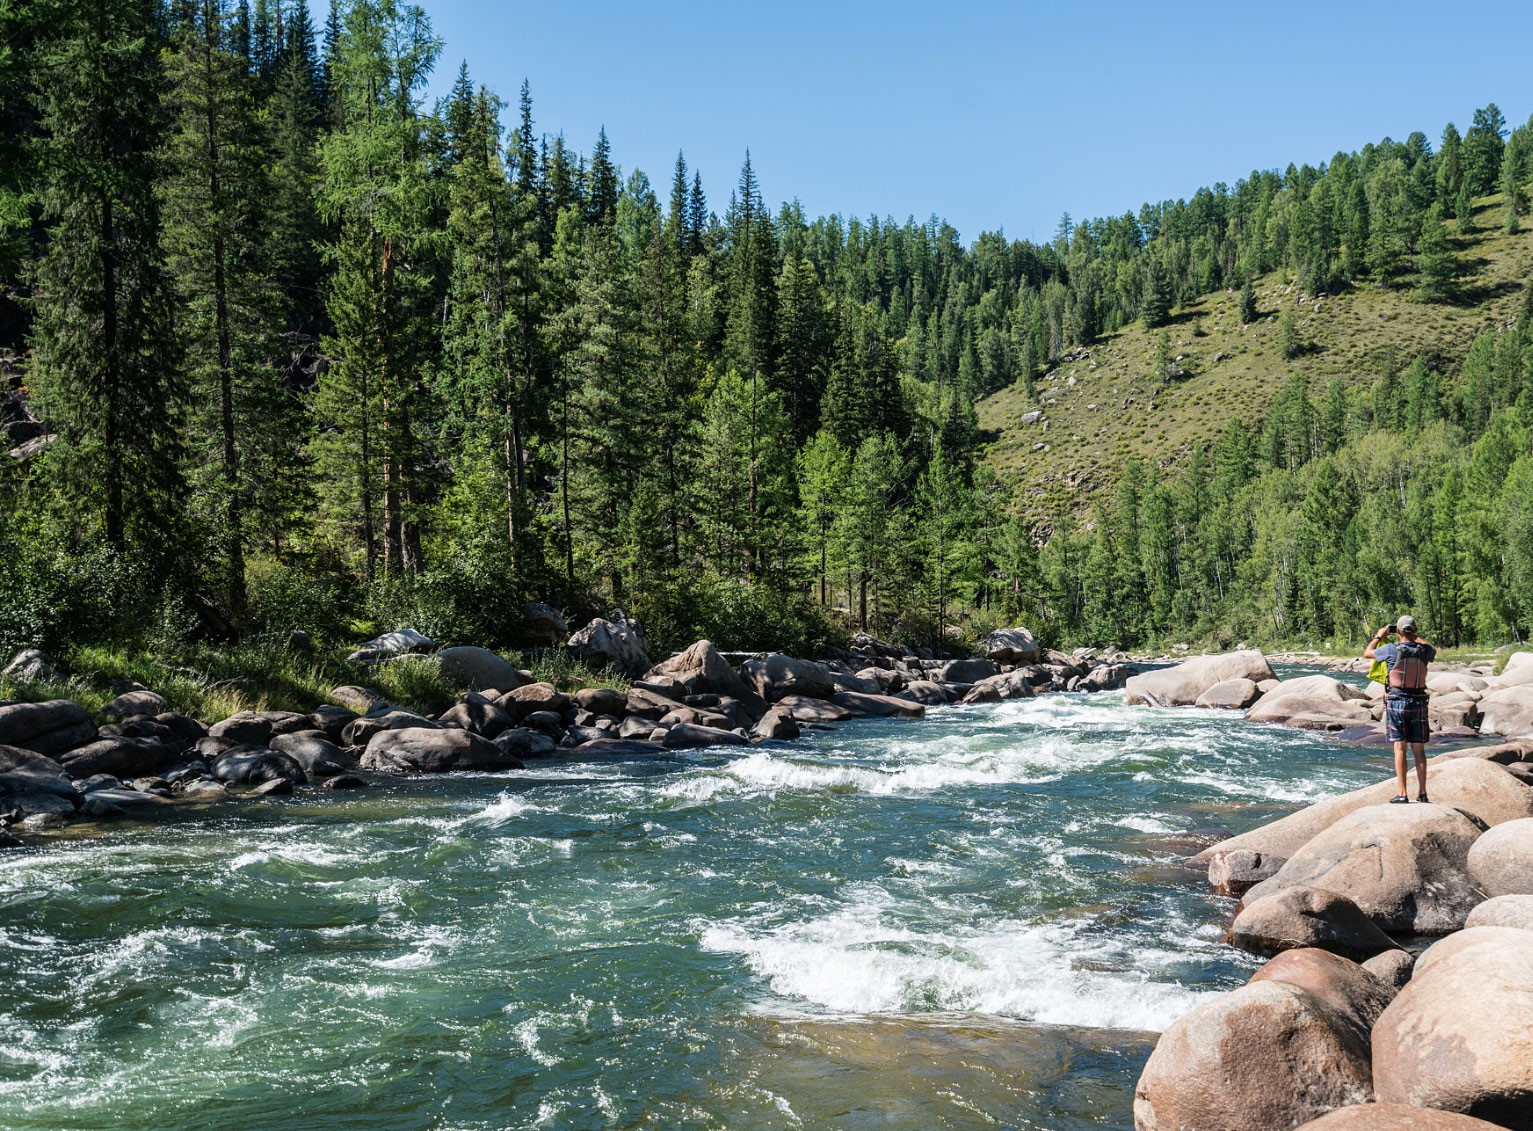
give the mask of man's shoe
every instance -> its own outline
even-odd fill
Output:
[[[1425,793],[1421,793],[1418,797],[1418,802],[1423,803],[1429,803],[1428,795]]]
[[[1395,804],[1405,804],[1409,802],[1408,795],[1402,794],[1393,798],[1390,803]]]

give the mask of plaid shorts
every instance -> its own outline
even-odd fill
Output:
[[[1390,695],[1386,698],[1385,709],[1386,736],[1389,741],[1403,741],[1409,743],[1425,743],[1429,741],[1428,701],[1427,696],[1396,697]]]

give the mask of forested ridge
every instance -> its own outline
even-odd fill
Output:
[[[797,203],[768,207],[748,156],[723,193],[678,157],[667,185],[623,168],[604,130],[585,152],[539,121],[526,83],[510,106],[461,69],[449,96],[427,107],[423,91],[442,50],[424,10],[383,0],[336,2],[319,21],[302,0],[45,0],[0,6],[0,343],[12,352],[4,411],[13,451],[0,474],[0,647],[127,641],[157,647],[306,628],[326,639],[407,623],[445,642],[522,644],[525,600],[546,600],[578,617],[617,605],[638,616],[659,645],[708,636],[724,647],[816,650],[855,626],[925,645],[1019,617],[1052,642],[1139,646],[1175,639],[1299,641],[1358,636],[1399,608],[1412,606],[1439,640],[1501,642],[1533,621],[1533,321],[1527,279],[1487,290],[1465,248],[1491,225],[1523,247],[1533,123],[1510,131],[1494,104],[1473,112],[1472,125],[1239,179],[1121,216],[1062,224],[1045,245],[984,232],[967,247],[946,223],[807,216]],[[1170,389],[1192,376],[1179,346],[1193,306],[1222,293],[1242,326],[1268,322],[1284,361],[1308,352],[1296,299],[1379,292],[1428,309],[1474,306],[1497,312],[1496,328],[1423,358],[1394,357],[1316,388],[1300,373],[1229,422],[1218,442],[1112,466],[1114,487],[1078,502],[1018,494],[976,406],[988,397],[1047,413],[1064,364],[1134,329],[1153,335],[1152,378]]]

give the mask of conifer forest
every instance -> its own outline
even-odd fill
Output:
[[[406,624],[446,643],[521,646],[529,600],[582,619],[618,606],[637,618],[659,650],[706,635],[721,647],[812,653],[859,629],[930,647],[1020,621],[1053,645],[1359,641],[1397,609],[1413,608],[1437,642],[1500,644],[1533,630],[1533,279],[1491,290],[1474,286],[1468,234],[1526,244],[1533,124],[1510,125],[1495,105],[1351,152],[1247,175],[1115,216],[1063,222],[1046,244],[985,232],[966,242],[943,220],[809,215],[795,202],[769,203],[742,140],[738,171],[624,168],[621,137],[566,138],[529,90],[487,90],[463,67],[447,96],[430,104],[426,81],[446,61],[426,10],[392,0],[237,0],[11,0],[0,4],[0,399],[10,456],[0,455],[0,651],[106,644],[161,649],[305,630],[329,642]],[[1460,346],[1317,382],[1290,377],[1228,422],[1216,442],[1122,461],[1101,490],[1042,502],[995,465],[976,405],[1007,389],[1032,406],[1061,358],[1132,329],[1158,334],[1203,295],[1236,294],[1242,323],[1275,317],[1285,359],[1307,348],[1258,287],[1311,295],[1392,294],[1420,310],[1479,306],[1487,315]]]

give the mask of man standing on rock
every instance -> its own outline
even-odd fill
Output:
[[[1415,618],[1403,614],[1395,624],[1380,629],[1364,652],[1365,659],[1385,661],[1388,669],[1385,700],[1386,737],[1393,742],[1398,792],[1392,803],[1407,803],[1406,745],[1411,745],[1419,784],[1418,802],[1428,802],[1425,744],[1429,738],[1427,667],[1435,658],[1435,647],[1419,639]],[[1397,632],[1401,638],[1398,644],[1382,643],[1388,636]]]

